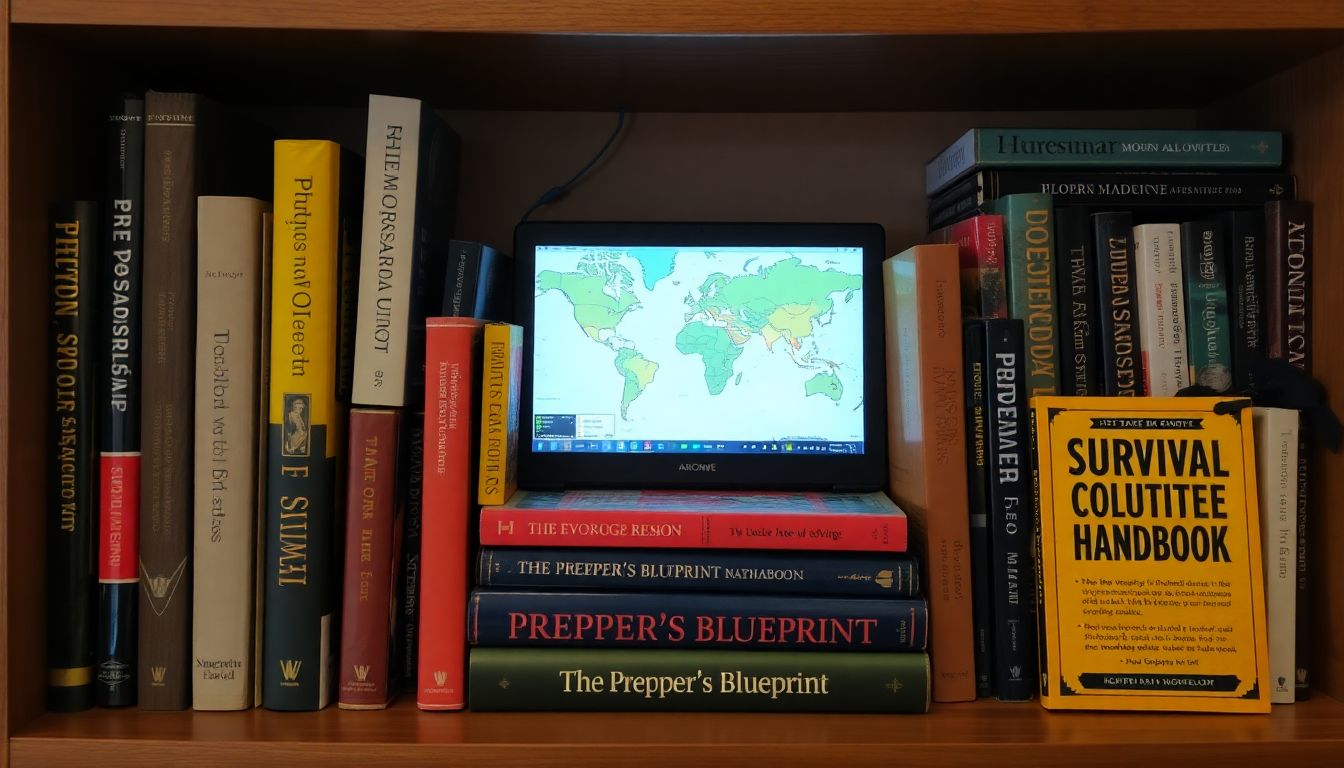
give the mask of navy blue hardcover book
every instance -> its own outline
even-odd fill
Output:
[[[523,548],[484,547],[480,552],[477,565],[477,584],[483,587],[559,589],[639,590],[850,595],[858,597],[906,598],[918,595],[918,568],[914,557],[908,554],[872,554],[714,550]]]
[[[477,590],[472,593],[468,618],[468,640],[474,646],[654,647],[864,651],[922,651],[926,648],[928,627],[926,602],[921,599],[877,599],[657,592],[550,592]]]

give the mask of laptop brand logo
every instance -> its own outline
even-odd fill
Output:
[[[679,471],[690,472],[717,472],[717,467],[716,463],[683,463],[678,466]]]

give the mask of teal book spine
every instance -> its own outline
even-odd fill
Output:
[[[1181,227],[1184,266],[1190,381],[1219,393],[1228,392],[1232,387],[1234,378],[1231,319],[1229,312],[1228,271],[1228,253],[1226,233],[1219,220],[1210,219],[1183,223]]]
[[[1003,215],[1006,249],[1007,289],[1010,318],[1023,320],[1026,329],[1027,396],[1059,394],[1059,325],[1054,245],[1054,216],[1052,196],[1044,194],[1025,193],[1005,196],[985,204],[986,211]]]
[[[1091,168],[1279,168],[1283,158],[1282,133],[1275,131],[1234,131],[1180,130],[975,128],[969,130],[926,165],[926,194],[933,195],[973,169],[989,167],[1058,167],[1085,166]]]
[[[478,711],[717,711],[875,713],[927,713],[930,699],[929,662],[925,653],[764,652],[704,650],[525,649],[474,648],[469,659],[469,708]]]

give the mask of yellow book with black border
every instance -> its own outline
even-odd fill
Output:
[[[490,323],[484,326],[482,378],[480,417],[480,441],[477,502],[483,505],[497,505],[506,503],[517,487],[518,426],[523,342],[523,328],[507,323]]]
[[[1033,398],[1039,521],[1038,533],[1042,705],[1052,709],[1151,710],[1262,713],[1270,709],[1264,593],[1251,401],[1232,398],[1114,398],[1050,396]]]

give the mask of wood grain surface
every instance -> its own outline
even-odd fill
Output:
[[[404,0],[392,3],[363,0],[29,0],[13,0],[12,21],[20,23],[320,29],[442,30],[446,31],[685,34],[797,34],[838,33],[926,35],[947,34],[1223,29],[1248,30],[1344,27],[1344,5],[1333,0],[1222,0],[1214,6],[1205,0],[757,0]]]

